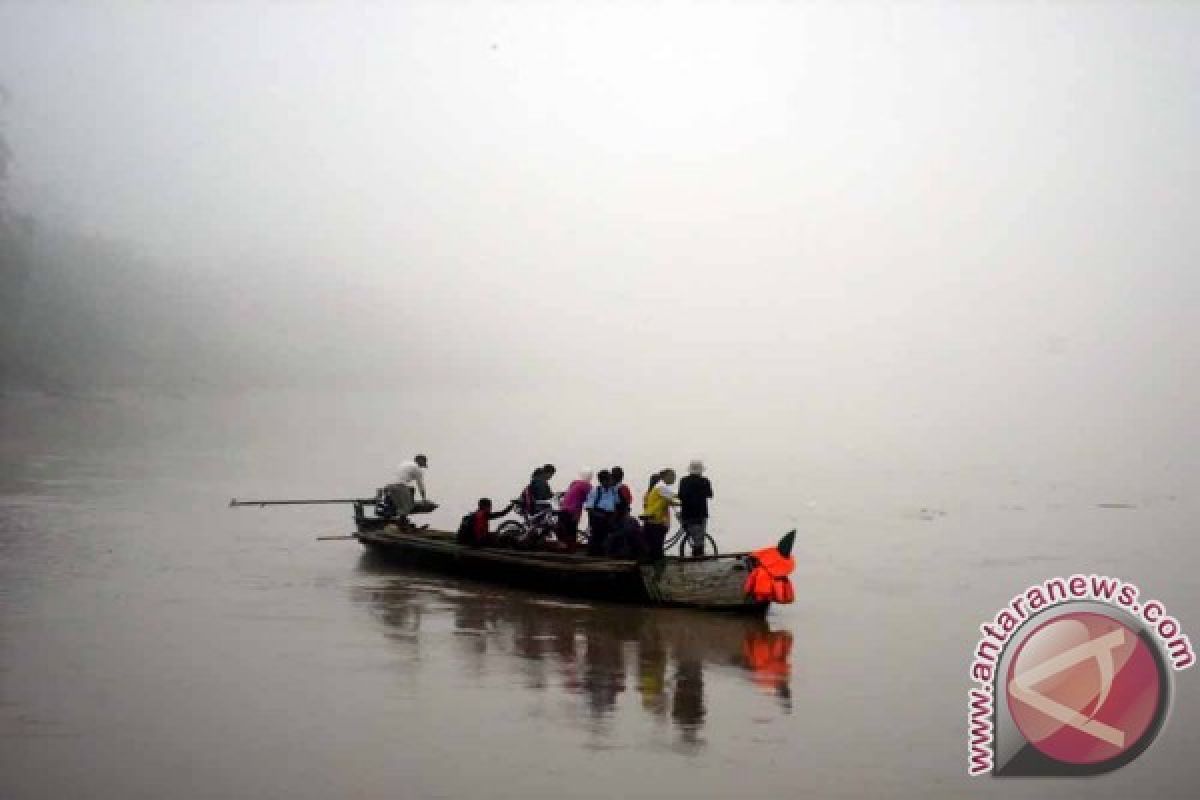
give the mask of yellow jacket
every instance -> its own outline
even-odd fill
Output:
[[[644,515],[649,518],[649,522],[669,526],[670,522],[669,508],[674,498],[674,492],[668,485],[659,483],[647,493],[644,499]]]

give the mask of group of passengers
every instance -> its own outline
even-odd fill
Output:
[[[475,512],[463,520],[460,536],[464,543],[479,546],[497,544],[488,523],[505,515],[517,508],[530,524],[552,526],[559,545],[569,553],[578,549],[578,534],[584,511],[588,517],[587,554],[594,556],[656,560],[664,556],[664,542],[669,529],[671,512],[677,510],[693,556],[704,556],[708,518],[708,501],[713,495],[711,483],[704,475],[704,463],[694,459],[676,491],[676,471],[668,467],[649,476],[641,515],[632,514],[633,493],[625,481],[624,470],[619,466],[600,470],[593,481],[593,471],[585,468],[563,493],[555,493],[550,483],[556,473],[555,465],[547,464],[534,470],[520,497],[500,511],[494,511],[490,498],[481,498]],[[560,500],[558,510],[553,509],[555,498]]]

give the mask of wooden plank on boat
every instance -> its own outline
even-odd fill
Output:
[[[744,564],[740,559],[717,558],[713,559],[675,559],[660,566],[643,565],[641,569],[647,592],[655,601],[682,605],[734,607],[746,604],[743,586],[748,573]]]
[[[568,572],[591,573],[627,573],[637,570],[637,562],[630,560],[602,559],[564,554],[545,553],[484,548],[464,547],[452,541],[445,541],[429,536],[426,532],[416,533],[387,532],[359,534],[363,540],[440,552],[466,559],[519,565],[536,568]]]

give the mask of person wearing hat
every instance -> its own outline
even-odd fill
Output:
[[[427,456],[418,453],[412,460],[401,465],[397,472],[395,481],[385,487],[384,492],[389,500],[391,514],[406,523],[407,517],[416,507],[414,485],[423,505],[429,506],[424,479],[424,475],[428,464]]]
[[[677,494],[680,504],[680,519],[686,535],[691,544],[693,557],[704,556],[708,515],[708,500],[714,496],[710,481],[703,475],[704,465],[700,460],[692,460],[689,465],[689,474],[681,480]]]

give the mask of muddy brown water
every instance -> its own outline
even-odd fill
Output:
[[[799,527],[796,605],[774,609],[765,620],[587,603],[410,571],[363,553],[356,543],[315,540],[347,529],[345,509],[230,510],[230,496],[339,494],[380,484],[380,465],[398,460],[394,441],[381,440],[369,400],[187,399],[58,400],[6,398],[0,452],[0,799],[36,798],[895,797],[1192,797],[1200,774],[1194,755],[1200,732],[1196,674],[1177,674],[1175,704],[1161,739],[1134,764],[1093,780],[973,780],[965,776],[965,699],[976,628],[1015,592],[1046,577],[1080,570],[1122,575],[1162,599],[1189,632],[1200,631],[1200,596],[1194,576],[1196,503],[1178,472],[1148,477],[1135,485],[1031,478],[1015,468],[984,475],[966,469],[911,474],[844,465],[791,467],[782,453],[758,452],[771,468],[757,473],[734,452],[709,454],[718,496],[713,519],[723,545],[742,549],[766,544],[788,527]],[[489,417],[458,408],[452,435],[424,434],[420,447],[436,453],[430,480],[447,524],[479,492],[501,496],[518,463],[533,460],[504,438],[480,453]],[[425,431],[439,430],[435,403],[409,417]],[[653,455],[630,449],[629,470],[650,471]],[[561,440],[552,428],[540,446]]]

